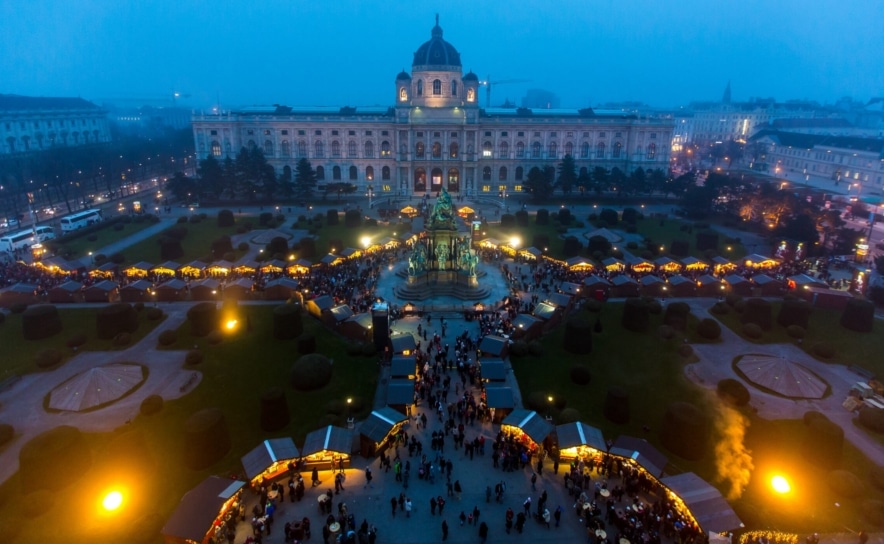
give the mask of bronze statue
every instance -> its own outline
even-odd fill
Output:
[[[451,197],[447,190],[443,187],[431,214],[429,223],[430,227],[443,228],[455,228],[454,219],[455,211]]]

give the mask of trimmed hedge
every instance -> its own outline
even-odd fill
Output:
[[[274,308],[273,313],[273,336],[278,340],[289,340],[299,337],[303,331],[303,327],[301,311],[301,306],[294,304],[283,304]]]
[[[603,411],[604,416],[611,422],[619,424],[625,424],[629,422],[630,418],[630,408],[629,397],[625,390],[619,387],[610,387],[607,391],[606,397],[604,402]]]
[[[99,339],[112,339],[122,332],[127,332],[131,333],[136,331],[138,327],[138,315],[135,309],[130,304],[124,303],[115,303],[101,307],[96,314],[96,334]]]
[[[770,302],[764,299],[756,298],[752,298],[746,301],[745,309],[740,318],[741,323],[753,323],[757,325],[763,330],[767,331],[772,329],[773,325],[772,310],[772,306]]]
[[[777,317],[777,323],[782,326],[788,328],[789,326],[796,325],[806,329],[808,328],[810,314],[812,313],[812,306],[807,302],[801,299],[784,299]]]
[[[805,329],[799,325],[789,325],[786,329],[787,334],[792,338],[797,339],[802,339],[805,337],[806,333]]]
[[[716,340],[720,338],[721,334],[721,326],[717,320],[710,318],[704,318],[697,325],[696,331],[699,336],[707,340]]]
[[[569,318],[565,324],[565,329],[563,339],[563,346],[566,351],[574,354],[583,355],[591,353],[592,349],[592,327],[588,319],[578,314]]]
[[[87,342],[87,336],[83,333],[78,333],[67,339],[66,346],[70,348],[77,348],[83,345]]]
[[[204,359],[204,355],[202,351],[198,350],[191,350],[186,353],[184,365],[189,366],[196,366],[202,363]]]
[[[218,260],[223,258],[225,254],[234,252],[231,236],[223,235],[211,242],[211,252],[214,259]]]
[[[192,415],[185,423],[183,433],[183,444],[184,462],[186,466],[194,470],[203,470],[221,460],[231,448],[231,441],[228,427],[224,413],[219,408],[207,408]]]
[[[344,223],[345,227],[350,228],[356,228],[360,227],[362,222],[362,218],[361,214],[358,210],[354,209],[350,209],[345,212]]]
[[[664,314],[663,323],[679,331],[685,331],[687,327],[688,317],[690,313],[690,306],[684,302],[679,301],[668,304]]]
[[[647,331],[650,325],[650,310],[647,302],[641,299],[632,298],[626,300],[623,311],[621,325],[626,329],[633,332],[643,332]]]
[[[332,375],[332,363],[328,358],[320,354],[313,353],[301,356],[293,365],[291,370],[290,379],[291,386],[295,389],[301,391],[310,391],[319,389],[326,386],[331,381]]]
[[[878,433],[884,433],[884,409],[867,406],[860,410],[858,420],[861,425],[868,429]]]
[[[178,337],[177,330],[175,329],[168,329],[161,332],[158,337],[158,341],[159,345],[164,346],[169,346],[173,344],[177,341]]]
[[[219,316],[214,302],[201,302],[191,307],[187,312],[187,316],[191,329],[191,334],[196,337],[205,337],[211,332],[217,329],[219,322]]]
[[[28,307],[22,312],[22,330],[24,339],[29,340],[40,340],[52,337],[62,331],[63,325],[57,309],[54,305],[46,304],[41,304]]]
[[[689,344],[683,344],[679,346],[678,351],[679,355],[686,358],[692,356],[694,351],[692,346]]]
[[[806,428],[805,436],[802,446],[803,453],[806,459],[818,466],[825,468],[833,468],[839,466],[842,457],[844,438],[844,431],[840,426],[827,419],[815,418],[810,421]]]
[[[130,344],[132,340],[131,334],[127,332],[121,332],[114,337],[113,342],[114,346],[126,346]]]
[[[813,353],[817,356],[824,359],[830,359],[835,356],[835,349],[829,342],[821,341],[814,344],[812,348]]]
[[[261,429],[267,432],[272,432],[277,431],[287,426],[290,421],[290,415],[285,393],[280,387],[273,387],[262,394],[260,401],[260,423]]]
[[[874,319],[874,305],[871,301],[856,298],[848,300],[843,312],[840,321],[840,325],[845,328],[857,332],[872,332]]]
[[[662,340],[671,340],[675,335],[675,330],[671,326],[663,324],[658,327],[658,334]]]
[[[811,410],[804,413],[802,417],[804,424],[808,426],[814,421],[818,419],[829,420],[826,415],[818,411]]]
[[[207,336],[207,342],[211,345],[217,345],[223,342],[224,337],[221,331],[217,330],[210,332]]]
[[[227,209],[225,209],[218,212],[217,219],[217,223],[218,227],[231,227],[235,225],[235,217],[232,211]]]
[[[59,426],[38,435],[25,444],[19,453],[19,468],[24,494],[37,490],[58,491],[74,484],[92,467],[92,456],[87,442],[79,429],[69,426]]]
[[[159,395],[150,395],[141,402],[140,409],[140,413],[145,416],[149,416],[158,413],[162,410],[164,403],[164,399]]]
[[[35,355],[35,363],[38,368],[43,369],[50,369],[55,367],[61,363],[62,359],[62,354],[57,350],[53,348],[44,348]]]
[[[717,315],[725,315],[729,313],[729,306],[724,302],[718,301],[711,307],[710,312]]]
[[[591,380],[591,373],[588,367],[582,364],[575,364],[571,366],[569,373],[571,381],[578,385],[587,385]]]
[[[669,450],[683,458],[694,461],[702,459],[705,455],[710,437],[710,426],[708,416],[694,405],[686,402],[676,402],[669,405],[665,412],[660,433],[661,443]]]
[[[717,391],[719,396],[724,398],[736,406],[746,406],[750,400],[750,393],[743,383],[735,379],[727,378],[718,382],[717,387]]]
[[[751,323],[745,323],[742,328],[745,336],[752,339],[758,339],[762,338],[763,334],[762,328],[758,325],[750,322]]]

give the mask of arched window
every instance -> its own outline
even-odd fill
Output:
[[[458,87],[457,81],[452,81],[451,84],[451,93],[452,97],[457,97]]]
[[[337,141],[333,141],[331,145],[332,154],[333,155],[331,156],[336,158],[341,156],[341,154],[340,143]]]
[[[519,166],[517,166],[515,172],[515,180],[518,181],[522,181],[523,179],[524,171],[523,167]]]
[[[77,144],[79,143],[79,132],[75,131],[71,133],[71,135],[72,143]],[[26,135],[23,139],[23,140],[25,144],[25,150],[28,150],[28,143],[26,139],[25,141]]]
[[[459,146],[456,142],[452,142],[449,147],[449,157],[453,159],[458,157]]]
[[[525,150],[525,148],[524,143],[520,141],[521,142],[517,142],[516,147],[516,157],[519,158],[524,158]]]
[[[553,159],[557,158],[557,146],[556,142],[550,142],[548,146],[548,158]]]
[[[656,143],[652,143],[648,145],[647,150],[647,154],[646,158],[649,160],[653,160],[655,158],[656,152]]]
[[[425,152],[425,147],[423,142],[417,142],[415,150],[416,158],[420,159],[424,158]]]
[[[389,142],[387,141],[383,141],[381,145],[381,157],[389,157],[391,154],[391,146]]]
[[[596,157],[599,158],[604,158],[605,156],[605,146],[604,142],[600,142],[597,144],[596,151]]]
[[[467,102],[471,102],[475,101],[475,89],[471,88],[468,88],[467,93]]]
[[[588,142],[584,142],[581,146],[581,157],[584,158],[588,158],[590,154],[590,145]]]
[[[622,147],[622,143],[620,142],[616,142],[613,146],[612,155],[613,158],[620,158],[621,154]]]
[[[211,149],[212,155],[216,157],[220,157],[222,153],[222,149],[220,143],[217,141],[212,141],[211,145]]]
[[[367,141],[364,145],[365,157],[368,158],[373,158],[374,153],[373,148],[373,142],[371,141]]]
[[[357,157],[358,156],[357,151],[357,146],[356,142],[351,140],[348,144],[348,157],[353,158]]]
[[[373,167],[371,166],[367,166],[365,170],[365,179],[369,181],[373,181],[374,179],[374,174]]]
[[[448,172],[448,191],[453,192],[459,192],[459,170],[455,168],[451,168]]]
[[[322,166],[317,166],[315,170],[315,174],[317,181],[321,181],[325,180],[324,167]]]
[[[468,144],[467,149],[468,160],[469,159],[471,159],[474,153],[474,149],[472,144]]]
[[[422,96],[423,94],[423,84],[421,79],[418,79],[416,83],[416,95],[418,96]]]
[[[337,181],[341,180],[341,168],[338,166],[334,166],[333,169],[333,180]]]
[[[358,179],[358,170],[356,166],[350,166],[349,169],[349,180],[353,181]]]
[[[540,142],[534,142],[532,145],[532,158],[540,158],[542,153],[542,146]]]
[[[249,140],[247,143],[247,149],[251,151],[252,150],[256,149],[256,142],[253,140]]]
[[[499,144],[499,154],[500,154],[499,158],[508,158],[508,154],[509,146],[507,142],[504,141]]]
[[[268,140],[267,139],[264,143],[263,152],[264,150],[264,155],[269,157],[273,156],[273,145],[272,141]]]
[[[506,167],[500,167],[499,172],[499,181],[506,181],[508,172]]]
[[[487,166],[483,168],[483,181],[490,181],[491,179],[491,167]]]
[[[324,149],[323,144],[322,142],[317,140],[314,145],[314,156],[320,158],[324,156]]]
[[[483,144],[483,148],[482,155],[484,157],[492,157],[493,153],[493,146],[491,142],[486,140]]]
[[[572,142],[566,142],[565,146],[564,147],[564,155],[572,155],[573,153],[573,146]]]
[[[433,95],[441,95],[441,90],[442,86],[441,84],[441,80],[437,79],[433,81]]]
[[[382,180],[386,181],[390,180],[390,178],[391,172],[389,167],[388,166],[384,166],[383,168],[382,166]]]
[[[437,142],[434,142],[432,146],[432,157],[435,158],[441,158],[442,154],[441,150],[442,148],[441,143]]]
[[[301,157],[307,157],[306,142],[302,140],[298,142],[298,156]]]
[[[441,191],[442,187],[442,170],[439,168],[433,168],[431,172],[431,191]]]
[[[281,152],[283,157],[289,157],[291,154],[291,146],[289,142],[290,141],[285,140],[281,142]]]
[[[403,159],[404,160],[407,154],[407,145],[403,143],[403,144],[400,145],[400,151],[401,159]]]
[[[403,102],[407,101],[407,90],[405,87],[401,87],[399,93],[399,100]]]
[[[422,168],[417,168],[414,173],[414,181],[413,185],[414,191],[418,192],[422,192],[426,191],[426,171]]]

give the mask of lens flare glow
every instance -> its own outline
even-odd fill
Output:
[[[790,484],[786,478],[780,475],[775,475],[771,480],[771,485],[774,490],[778,493],[783,494],[790,492],[791,488]]]
[[[231,319],[226,322],[226,328],[231,331],[235,329],[237,325],[238,321],[235,319]]]
[[[111,491],[103,498],[102,504],[105,510],[109,511],[113,511],[118,509],[121,505],[123,501],[123,495],[118,491]]]

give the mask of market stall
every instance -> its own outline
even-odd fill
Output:
[[[774,258],[758,254],[750,254],[742,259],[743,264],[748,268],[757,269],[772,269],[780,264],[778,260]]]
[[[623,458],[640,466],[655,478],[659,478],[668,462],[668,458],[647,441],[631,436],[622,435],[615,440],[609,451],[609,453]]]
[[[195,260],[183,266],[178,270],[183,277],[196,279],[202,277],[204,272],[208,266],[208,264],[198,260]]]
[[[528,314],[521,313],[512,319],[513,330],[512,337],[515,340],[523,339],[529,341],[540,336],[543,331],[543,320]]]
[[[669,276],[667,280],[668,286],[667,290],[671,296],[678,297],[695,296],[697,289],[697,285],[689,278],[679,275]]]
[[[364,251],[360,249],[349,247],[347,247],[340,252],[340,256],[344,259],[349,259],[358,258],[364,255]]]
[[[154,267],[151,263],[141,261],[123,269],[121,274],[131,279],[142,279],[147,277],[149,273]]]
[[[483,239],[479,243],[479,247],[483,249],[497,249],[501,245],[500,241],[494,238],[488,238]]]
[[[752,283],[759,289],[761,296],[779,296],[783,294],[784,288],[785,286],[783,282],[766,274],[756,274],[751,279]]]
[[[301,454],[308,470],[314,467],[322,470],[331,469],[333,460],[343,458],[345,466],[349,466],[352,447],[352,434],[350,430],[340,427],[330,425],[310,433],[306,437]]]
[[[520,409],[512,411],[501,423],[501,430],[505,432],[515,433],[518,440],[529,447],[533,450],[538,446],[543,444],[553,430],[553,426],[536,412],[532,410]]]
[[[614,257],[609,257],[602,260],[602,264],[606,271],[611,272],[620,272],[624,271],[626,267],[626,263],[622,260],[618,259]]]
[[[394,333],[389,337],[390,349],[390,353],[394,355],[403,355],[408,356],[414,354],[416,349],[416,342],[413,334],[408,332],[401,332],[399,333]]]
[[[401,209],[399,213],[410,218],[412,218],[418,215],[419,211],[415,208],[409,205]]]
[[[643,274],[653,272],[657,266],[653,262],[647,259],[624,252],[624,260],[629,268],[634,272]]]
[[[327,266],[335,266],[344,262],[344,260],[342,257],[330,253],[326,255],[320,260],[320,264]]]
[[[278,274],[282,273],[285,269],[287,265],[284,261],[277,259],[273,259],[262,263],[258,269],[262,274]]]
[[[792,276],[787,277],[787,283],[789,290],[797,290],[808,289],[812,287],[827,289],[829,288],[828,284],[823,280],[812,277],[806,274],[797,274]]]
[[[575,297],[564,293],[549,293],[544,297],[544,302],[548,302],[558,307],[562,308],[565,313],[570,309],[572,301]]]
[[[390,376],[393,378],[400,378],[413,379],[416,375],[416,361],[414,356],[410,355],[394,355],[391,360],[391,365]]]
[[[562,309],[548,302],[539,302],[535,307],[532,315],[546,322],[554,321],[557,324],[562,313]]]
[[[337,326],[345,321],[354,315],[352,308],[346,304],[338,304],[330,309],[327,314],[329,317],[328,324],[332,326]]]
[[[751,296],[752,292],[752,284],[745,278],[736,274],[729,274],[722,279],[725,286],[725,291],[728,293],[733,293],[742,296]]]
[[[172,261],[168,261],[154,267],[151,271],[154,275],[158,276],[174,277],[179,269],[182,268],[180,264]]]
[[[168,302],[185,300],[186,292],[187,283],[180,279],[174,278],[156,287],[155,292],[156,299],[159,301]]]
[[[721,280],[711,275],[705,274],[696,279],[697,289],[697,296],[722,296],[726,288],[725,284]]]
[[[676,508],[689,515],[705,532],[720,533],[741,529],[744,525],[723,496],[717,489],[692,472],[662,478],[661,483],[668,488],[670,498],[675,504]]]
[[[151,301],[152,291],[152,283],[144,279],[140,279],[132,283],[126,285],[119,289],[120,300],[123,302],[133,303],[142,302],[142,303]]]
[[[263,292],[265,300],[288,300],[298,293],[299,282],[287,277],[280,277],[269,281],[265,284]]]
[[[555,429],[560,458],[562,460],[569,460],[578,458],[585,459],[607,451],[607,445],[603,436],[601,430],[578,421],[576,422],[559,425]]]
[[[667,256],[663,256],[656,259],[654,263],[659,271],[672,274],[680,272],[682,267],[681,263]]]
[[[468,221],[472,219],[475,214],[475,210],[468,206],[463,206],[457,209],[457,215],[463,219]]]
[[[191,299],[201,301],[215,300],[217,299],[221,284],[218,280],[212,277],[209,277],[192,283],[190,287]]]
[[[241,461],[248,479],[254,483],[264,480],[270,481],[287,471],[288,462],[295,462],[301,456],[294,442],[290,437],[265,440],[255,448],[242,457]]]
[[[321,319],[324,312],[329,311],[335,304],[334,299],[328,295],[322,295],[305,301],[305,307],[308,312],[315,317]]]
[[[480,362],[480,371],[481,379],[486,382],[504,382],[507,374],[505,364],[503,360],[495,358],[482,358]]]
[[[522,249],[517,251],[518,256],[529,261],[535,261],[539,260],[542,256],[542,251],[534,246],[528,248]]]
[[[630,276],[624,274],[615,276],[610,280],[612,285],[612,295],[616,297],[635,297],[639,296],[641,287],[639,283]]]
[[[344,322],[339,325],[338,332],[344,336],[353,340],[366,342],[371,341],[372,320],[372,316],[370,312],[363,312],[352,316]]]
[[[398,378],[389,380],[387,386],[386,404],[401,413],[407,416],[411,414],[411,408],[414,403],[415,395],[415,389],[414,380]]]
[[[507,355],[508,351],[508,339],[500,336],[492,335],[487,335],[480,341],[479,349],[482,355],[504,359]]]
[[[226,277],[233,269],[235,265],[227,260],[221,260],[211,263],[205,270],[206,274],[211,277]]]
[[[585,296],[590,297],[596,300],[605,300],[609,296],[613,286],[609,280],[599,276],[590,275],[583,279],[583,292]]]
[[[641,287],[641,295],[648,297],[663,297],[666,293],[666,282],[658,276],[651,274],[643,276],[638,280]]]
[[[36,294],[37,286],[32,284],[17,283],[0,290],[0,307],[9,307],[16,304],[23,304],[27,305],[37,303],[39,299]]]
[[[569,271],[576,272],[590,272],[595,269],[593,263],[584,257],[576,256],[566,260],[565,263]]]
[[[215,535],[215,527],[220,527],[224,518],[228,511],[240,497],[241,491],[247,482],[215,476],[211,476],[185,494],[178,505],[161,530],[165,544],[208,544]]]
[[[515,402],[513,390],[511,387],[498,384],[490,384],[484,389],[485,402],[491,414],[492,421],[499,424],[514,410]]]
[[[712,257],[713,272],[716,276],[720,276],[729,272],[735,269],[737,265],[725,258],[720,256]]]
[[[112,281],[108,280],[104,280],[83,289],[84,302],[113,302],[119,297],[119,285]]]
[[[250,275],[255,273],[260,266],[259,262],[252,260],[246,260],[239,263],[235,264],[232,270],[235,273],[242,275]]]
[[[223,285],[223,298],[228,299],[243,300],[249,298],[254,288],[254,281],[249,278],[241,278],[229,283]]]
[[[65,303],[80,302],[83,284],[75,281],[68,281],[54,287],[48,291],[48,299],[50,303]]]
[[[560,288],[562,292],[570,296],[576,297],[580,295],[581,291],[581,285],[577,283],[569,282],[562,282]]]
[[[686,271],[701,271],[706,270],[709,266],[704,262],[697,258],[692,256],[689,256],[681,259],[681,263],[684,267]]]
[[[286,268],[286,273],[292,276],[301,276],[309,274],[313,264],[311,261],[304,259],[298,259],[288,264]]]
[[[100,279],[113,280],[119,268],[118,264],[111,262],[107,262],[90,271],[88,275],[94,279]]]
[[[388,406],[371,412],[367,419],[360,424],[360,453],[363,457],[371,458],[386,450],[395,439],[401,428],[409,420],[404,415]]]
[[[45,272],[55,275],[63,275],[70,274],[84,267],[79,261],[70,261],[58,256],[54,256],[33,262],[33,266],[41,269]]]

